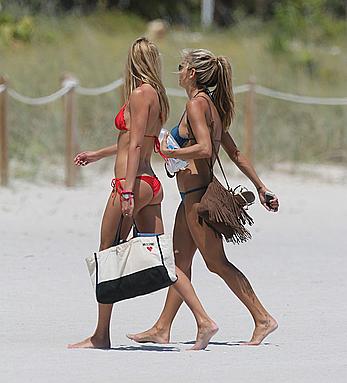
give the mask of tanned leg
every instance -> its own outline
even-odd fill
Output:
[[[246,276],[231,263],[227,260],[223,246],[222,239],[215,235],[214,231],[204,223],[199,224],[196,209],[196,203],[200,201],[199,193],[193,193],[186,196],[186,219],[192,235],[204,259],[209,270],[219,275],[233,292],[248,309],[254,319],[255,327],[251,340],[245,344],[252,345],[258,345],[272,332],[277,329],[278,325],[275,319],[266,310],[259,300]]]
[[[96,328],[93,335],[78,343],[68,345],[68,348],[98,348],[105,349],[110,348],[111,343],[110,338],[110,324],[113,306],[112,304],[102,304],[98,303],[98,319]],[[121,216],[121,211],[119,197],[117,194],[115,201],[113,200],[112,196],[109,197],[103,217],[101,227],[100,251],[106,249],[112,246]],[[136,182],[134,191],[135,193],[135,219],[137,212],[152,200],[152,190],[145,182]],[[132,220],[124,218],[123,220],[121,238],[125,238],[127,237],[132,224]]]
[[[195,344],[190,350],[200,350],[206,348],[212,336],[218,331],[218,327],[214,321],[208,316],[200,302],[187,276],[176,266],[176,273],[178,277],[177,281],[169,290],[165,306],[160,318],[152,329],[140,334],[128,335],[130,339],[143,343],[146,342],[165,343],[169,342],[169,333],[172,322],[181,304],[183,298],[193,313],[197,323],[198,330]],[[182,205],[178,210],[174,234],[175,239],[174,246],[176,257],[182,257],[182,251],[186,252],[188,248],[190,251],[189,257],[183,257],[181,262],[189,274],[192,260],[196,247],[191,240],[191,246],[187,246],[187,242],[184,233],[189,233],[188,229],[177,223],[182,222],[180,218],[182,218],[184,224],[184,209]],[[146,206],[146,211],[150,208]]]
[[[179,294],[173,286],[171,286],[168,291],[164,307],[156,323],[149,330],[135,334],[127,334],[128,338],[139,343],[145,343],[150,342],[163,344],[170,342],[170,332],[173,321],[183,301]],[[175,263],[191,280],[191,266],[194,254],[196,250],[196,246],[191,236],[187,225],[183,203],[181,203],[176,213],[173,238],[173,243],[175,255]]]
[[[190,281],[184,273],[176,266],[176,272],[178,279],[173,286],[177,292],[189,307],[193,313],[197,324],[198,330],[195,345],[189,350],[201,350],[206,348],[211,338],[217,333],[218,329],[217,325],[207,314],[200,302],[196,294]]]

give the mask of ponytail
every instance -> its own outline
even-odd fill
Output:
[[[183,50],[183,60],[188,63],[190,68],[195,68],[196,83],[199,88],[204,88],[210,94],[209,88],[213,88],[212,95],[212,99],[216,107],[222,122],[223,129],[227,130],[232,122],[235,112],[235,105],[234,96],[232,88],[232,71],[231,66],[227,58],[223,56],[216,57],[212,52],[204,49]]]
[[[215,105],[221,118],[223,129],[227,130],[232,122],[235,114],[235,103],[233,91],[232,86],[232,71],[231,66],[229,62],[226,57],[222,56],[217,56],[216,61],[218,66],[217,73],[217,82],[212,97]]]

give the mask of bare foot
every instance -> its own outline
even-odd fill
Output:
[[[127,334],[126,336],[130,339],[138,343],[148,343],[148,342],[161,344],[165,344],[169,343],[170,339],[169,331],[165,329],[160,329],[155,326],[150,329],[144,332],[135,334]]]
[[[188,350],[202,350],[206,348],[211,338],[217,333],[219,329],[216,323],[212,321],[211,321],[199,327],[197,336],[196,341],[193,347]]]
[[[267,320],[260,324],[257,324],[254,331],[251,340],[248,342],[242,344],[247,345],[256,345],[254,346],[261,344],[262,342],[267,336],[278,328],[278,324],[276,320],[274,318],[270,317]]]
[[[99,340],[98,340],[93,336],[74,344],[70,344],[66,347],[70,349],[84,348],[103,349],[109,349],[111,345],[109,339]]]

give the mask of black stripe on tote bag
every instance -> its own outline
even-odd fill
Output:
[[[119,244],[120,232],[120,226],[117,231],[116,240],[118,244],[102,251],[94,253],[94,256],[87,257],[86,260],[92,283],[96,292],[96,298],[99,303],[109,304],[151,293],[169,286],[177,280],[175,269],[174,256],[172,242],[172,236],[168,234],[155,235],[142,237],[138,236]]]

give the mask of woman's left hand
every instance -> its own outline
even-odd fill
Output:
[[[279,208],[279,201],[276,195],[274,195],[271,191],[264,187],[261,187],[258,191],[260,202],[261,200],[261,203],[268,211],[277,212]],[[266,202],[266,198],[265,193],[267,192],[273,194],[273,197],[269,203],[268,205]]]
[[[125,216],[133,216],[134,208],[134,196],[129,194],[124,194],[124,197],[121,195],[121,206],[122,214]],[[129,195],[129,198],[123,198],[126,197],[128,197]]]

